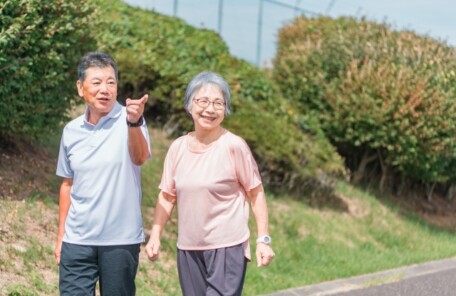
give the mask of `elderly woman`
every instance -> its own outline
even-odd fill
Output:
[[[185,109],[192,118],[195,130],[175,140],[169,148],[165,161],[150,239],[146,246],[146,252],[151,261],[159,257],[160,236],[177,202],[178,210],[178,225],[177,262],[180,283],[183,295],[241,295],[244,281],[247,263],[251,259],[249,241],[250,233],[248,225],[250,201],[257,225],[256,255],[258,266],[267,266],[275,256],[270,244],[267,204],[258,168],[246,141],[220,126],[224,117],[230,113],[230,93],[228,85],[220,75],[212,72],[202,72],[193,78],[187,88],[184,101]]]

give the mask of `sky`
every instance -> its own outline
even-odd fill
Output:
[[[426,35],[447,43],[452,46],[456,46],[456,1],[452,0],[342,0],[123,0],[131,5],[153,10],[160,13],[179,17],[189,24],[194,26],[213,30],[219,33],[229,47],[231,54],[261,67],[269,66],[276,50],[276,43],[278,30],[294,18],[302,14],[309,16],[319,14],[334,17],[344,16],[363,17],[373,21],[381,22],[385,21],[397,30],[411,30],[421,35]]]

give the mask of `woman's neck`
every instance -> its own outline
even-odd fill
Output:
[[[220,125],[219,127],[214,129],[215,130],[195,130],[193,134],[194,145],[198,147],[194,148],[204,148],[209,146],[217,140],[218,140],[221,135],[223,134],[224,130]]]

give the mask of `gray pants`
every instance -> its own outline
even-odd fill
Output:
[[[129,296],[135,295],[136,291],[135,280],[138,264],[140,248],[140,244],[112,246],[88,246],[65,243],[62,244],[61,259],[59,269],[59,283],[60,295],[67,296],[82,295],[80,296],[95,295],[96,282],[99,278],[100,290],[100,294],[112,296],[116,295]]]
[[[247,264],[247,260],[244,256],[244,249],[242,244],[231,247],[200,251],[193,251],[177,250],[177,259],[179,278],[183,296],[211,296],[220,295],[227,296],[232,295],[234,296],[241,295],[243,287]]]

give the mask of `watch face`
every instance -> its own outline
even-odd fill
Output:
[[[256,242],[259,243],[270,244],[272,239],[271,238],[270,236],[266,235],[265,236],[259,237]]]

